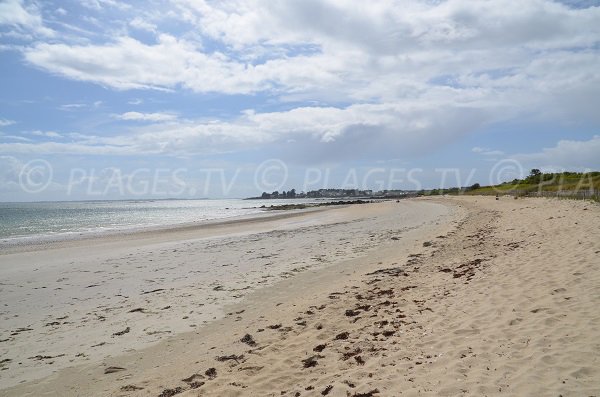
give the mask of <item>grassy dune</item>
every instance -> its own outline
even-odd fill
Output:
[[[591,199],[600,201],[600,172],[579,173],[573,172],[564,172],[562,173],[533,173],[523,179],[516,179],[496,185],[488,186],[480,186],[476,184],[470,187],[443,189],[435,189],[424,194],[428,195],[451,194],[485,195],[508,194],[519,196],[538,196]]]

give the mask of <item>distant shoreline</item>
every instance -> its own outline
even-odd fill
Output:
[[[277,210],[295,210],[311,208],[323,207],[332,206],[366,204],[384,201],[386,200],[364,200],[358,199],[356,200],[350,200],[346,201],[342,200],[334,201],[328,201],[320,203],[312,203],[290,204],[273,205],[269,206],[264,205],[258,208],[264,209],[268,211]]]
[[[60,247],[66,244],[81,242],[106,241],[118,239],[135,239],[165,233],[190,232],[200,230],[208,230],[224,226],[238,225],[273,221],[302,215],[308,212],[321,211],[325,210],[329,207],[348,205],[357,205],[378,202],[382,200],[372,201],[359,200],[347,201],[340,200],[314,203],[287,204],[255,207],[263,211],[256,213],[225,218],[220,218],[190,222],[151,226],[135,226],[109,230],[82,232],[74,232],[55,234],[44,234],[0,239],[0,255],[11,253]],[[287,211],[284,213],[275,213],[271,211]]]
[[[0,230],[0,249],[11,246],[52,243],[70,240],[78,240],[119,235],[126,235],[149,232],[166,229],[193,227],[200,227],[225,221],[235,221],[249,218],[274,216],[267,213],[268,200],[249,202],[239,199],[204,201],[189,204],[179,200],[161,201],[126,201],[62,202],[0,204],[0,216],[3,220]],[[318,200],[306,199],[295,201],[287,200],[279,203],[307,204]],[[297,209],[306,208],[300,205]]]
[[[147,239],[165,235],[172,235],[174,239],[182,239],[181,235],[196,234],[226,227],[237,227],[263,223],[301,216],[307,213],[327,210],[327,208],[314,207],[295,212],[275,213],[268,211],[241,216],[167,225],[136,227],[94,232],[68,233],[53,235],[36,235],[13,238],[0,239],[0,256],[9,254],[59,248],[66,246],[78,245]]]

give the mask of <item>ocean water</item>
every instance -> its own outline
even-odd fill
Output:
[[[55,202],[13,203],[0,203],[0,242],[6,243],[23,241],[65,238],[122,231],[182,225],[238,217],[257,215],[266,212],[259,208],[263,204],[267,206],[280,204],[309,202],[312,200],[252,200],[229,199],[225,200],[140,200],[106,201]]]

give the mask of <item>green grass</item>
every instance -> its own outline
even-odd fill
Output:
[[[583,173],[565,172],[563,173],[542,174],[534,177],[531,176],[522,180],[515,180],[498,185],[481,187],[477,189],[469,190],[466,194],[493,194],[512,193],[517,192],[521,193],[536,192],[580,192],[592,190],[600,190],[600,172]]]
[[[582,198],[585,192],[585,198],[589,198],[596,201],[600,201],[600,172],[581,173],[569,172],[551,173],[535,175],[531,175],[523,179],[516,179],[512,181],[496,185],[465,188],[436,189],[423,193],[427,195],[452,194],[485,195],[508,194],[520,196],[534,195],[551,196],[555,193],[563,198]],[[589,196],[590,190],[594,190],[596,195]]]

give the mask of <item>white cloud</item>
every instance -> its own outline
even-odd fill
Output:
[[[32,66],[69,79],[90,82],[118,90],[142,89],[252,95],[263,92],[272,102],[300,101],[304,104],[289,111],[246,113],[232,120],[214,122],[181,120],[171,113],[127,112],[113,117],[150,123],[112,137],[79,137],[72,142],[39,146],[75,153],[210,153],[272,144],[291,156],[322,159],[358,153],[389,158],[431,150],[493,123],[520,119],[599,121],[600,115],[595,106],[600,99],[600,56],[596,45],[600,40],[600,7],[577,10],[551,0],[449,1],[404,1],[375,0],[367,2],[336,0],[277,1],[265,0],[226,1],[174,0],[162,18],[124,11],[117,27],[106,28],[103,11],[121,4],[113,0],[88,0],[83,4],[99,12],[82,18],[102,33],[85,43],[56,39],[47,42],[35,41],[23,51],[25,60]],[[126,36],[131,27],[156,33],[150,42]],[[502,151],[480,148],[473,151],[489,157],[502,155]],[[6,150],[36,151],[32,146],[5,146]],[[175,18],[178,33],[164,33]]]
[[[12,135],[6,135],[0,134],[4,139],[8,139],[18,141],[27,142],[31,142],[34,140],[25,137]]]
[[[205,121],[175,120],[173,114],[129,112],[118,116],[123,119],[156,122],[147,125],[135,127],[123,134],[112,136],[93,136],[78,134],[69,134],[70,142],[45,142],[28,145],[22,144],[10,144],[0,145],[0,150],[7,153],[48,153],[49,149],[61,153],[134,155],[158,153],[172,155],[210,154],[253,149],[270,146],[281,155],[291,160],[305,162],[361,157],[379,159],[400,156],[411,156],[432,150],[432,141],[435,148],[487,122],[486,112],[476,108],[466,109],[406,106],[402,102],[376,105],[352,105],[344,108],[324,107],[305,107],[279,112],[260,113],[245,111],[237,119],[230,121]]]
[[[65,111],[71,111],[87,107],[87,105],[82,103],[74,103],[72,104],[64,104],[59,106],[59,109]]]
[[[122,37],[113,43],[104,45],[83,45],[71,46],[64,44],[56,44],[40,43],[25,51],[26,60],[51,72],[77,80],[90,81],[118,89],[151,88],[166,89],[181,85],[202,92],[249,92],[253,90],[253,84],[243,65],[230,62],[220,55],[207,55],[200,52],[193,43],[163,34],[155,45],[148,45],[129,37]]]
[[[45,26],[44,26],[40,12],[37,6],[33,3],[29,4],[26,6],[22,0],[6,0],[1,2],[0,3],[0,25],[7,25],[19,29],[32,32],[38,35],[50,37],[54,36],[55,32],[51,29]]]
[[[172,89],[180,86],[199,92],[216,92],[229,94],[242,93],[246,94],[279,87],[291,92],[302,91],[330,86],[334,83],[340,86],[344,83],[333,71],[322,67],[324,62],[335,68],[343,69],[340,61],[333,58],[326,59],[307,57],[273,60],[255,66],[231,60],[221,53],[206,54],[200,51],[196,44],[170,35],[161,34],[156,44],[150,45],[129,37],[121,37],[115,42],[103,45],[74,45],[39,43],[25,51],[25,59],[32,64],[52,72],[75,80],[90,81],[103,85],[119,89],[137,89],[141,88]]]
[[[498,108],[498,115],[509,107],[515,109],[535,106],[568,86],[573,96],[581,96],[582,91],[600,88],[600,77],[595,69],[600,60],[596,50],[584,50],[600,40],[600,8],[577,10],[546,0],[486,2],[451,0],[442,3],[377,1],[359,4],[347,1],[274,2],[265,0],[216,2],[173,0],[179,10],[178,17],[192,24],[203,34],[223,45],[215,51],[206,51],[193,36],[160,34],[155,43],[146,43],[124,36],[103,44],[70,45],[63,43],[38,43],[24,51],[27,61],[43,69],[72,79],[92,82],[118,89],[175,89],[182,87],[199,93],[249,94],[265,91],[289,100],[384,102],[401,100],[430,103],[435,101],[453,104],[476,101]],[[141,28],[148,22],[137,15],[130,23]],[[453,84],[434,83],[444,76],[449,76]]]
[[[44,131],[36,130],[29,133],[32,135],[39,136],[41,136],[51,138],[62,138],[62,135],[54,131]]]
[[[117,118],[124,120],[135,121],[150,121],[154,122],[171,121],[177,119],[177,115],[170,113],[162,113],[158,112],[154,113],[147,113],[135,112],[131,111],[133,112],[128,112],[118,115],[117,114]]]
[[[136,17],[130,21],[129,24],[132,27],[136,29],[143,30],[151,32],[156,32],[157,28],[158,27],[154,24],[150,22],[139,17]]]
[[[500,156],[504,155],[504,152],[499,150],[492,150],[488,148],[476,147],[472,147],[472,152],[484,155],[485,156]]]
[[[68,154],[91,155],[127,155],[132,154],[131,149],[108,145],[100,146],[96,146],[74,143],[43,142],[34,144],[28,143],[0,143],[0,152],[6,153],[23,154],[34,154],[38,155],[53,154]]]
[[[535,168],[574,170],[594,169],[595,170],[600,169],[600,136],[596,135],[587,141],[569,140],[561,140],[553,147],[545,148],[540,152],[534,153],[518,154],[511,157]]]
[[[80,0],[81,5],[91,9],[97,10],[99,11],[107,7],[114,7],[121,10],[126,10],[131,9],[131,5],[125,3],[121,1],[113,0]]]
[[[0,127],[2,127],[12,125],[16,123],[15,121],[11,120],[4,119],[0,119]]]
[[[487,1],[451,0],[440,2],[409,1],[400,3],[386,0],[377,0],[359,3],[348,0],[276,2],[269,0],[236,0],[224,2],[212,2],[193,0],[174,0],[182,11],[181,17],[196,24],[212,37],[236,46],[242,46],[264,42],[273,43],[314,43],[319,45],[360,47],[370,53],[387,54],[405,53],[416,48],[447,49],[448,43],[459,49],[484,49],[525,45],[551,47],[562,46],[568,43],[595,43],[589,34],[598,32],[597,19],[600,9],[574,10],[551,1],[537,0],[522,1],[518,0]]]
[[[475,108],[469,110],[471,117],[464,118],[465,110],[406,107],[401,104],[353,105],[344,108],[326,108],[306,107],[280,112],[260,113],[245,111],[236,119],[229,122],[217,121],[165,120],[160,113],[147,114],[131,112],[125,119],[156,122],[132,128],[125,133],[112,136],[86,135],[74,133],[66,135],[70,139],[59,142],[50,139],[43,142],[7,142],[0,144],[0,153],[45,155],[53,153],[87,155],[114,155],[118,156],[145,155],[195,156],[261,148],[269,148],[281,158],[297,163],[335,162],[357,158],[381,160],[400,157],[406,159],[442,146],[456,137],[478,128],[487,122],[486,113]],[[525,169],[532,168],[577,170],[600,168],[600,135],[586,141],[562,140],[554,147],[544,149],[537,153],[518,154],[510,157],[522,163]],[[495,156],[504,156],[503,152],[483,147],[473,147],[472,152],[481,154],[489,161]],[[58,138],[66,134],[35,131],[34,135]]]

